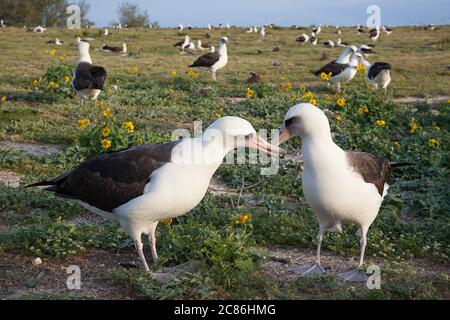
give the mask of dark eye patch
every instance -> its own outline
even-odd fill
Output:
[[[290,118],[286,120],[285,121],[285,127],[288,127],[295,123],[296,119],[295,117],[291,118]]]

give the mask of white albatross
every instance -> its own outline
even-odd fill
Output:
[[[341,279],[349,281],[366,281],[367,275],[359,268],[363,266],[368,230],[378,214],[383,199],[387,192],[391,165],[384,157],[370,153],[351,151],[345,151],[333,142],[328,119],[321,109],[307,103],[302,103],[294,106],[286,113],[278,143],[282,143],[292,137],[300,137],[302,141],[302,155],[304,163],[302,178],[302,188],[305,199],[315,213],[319,223],[319,231],[317,237],[317,258],[313,265],[305,267],[295,267],[290,270],[304,276],[313,273],[325,273],[320,262],[320,253],[323,234],[327,231],[341,231],[343,222],[353,223],[359,226],[360,242],[360,254],[358,269],[338,274]],[[392,167],[399,166],[406,164],[393,164]]]
[[[213,80],[215,81],[217,80],[216,75],[216,71],[222,68],[226,65],[228,61],[227,48],[228,38],[223,36],[220,40],[220,45],[218,51],[214,51],[206,54],[198,58],[194,63],[189,66],[190,68],[199,67],[208,68],[212,75]]]
[[[58,177],[33,184],[27,187],[48,186],[45,190],[55,192],[56,195],[74,199],[90,211],[111,220],[118,221],[120,225],[132,238],[138,255],[146,271],[150,270],[143,252],[142,234],[148,235],[153,261],[158,261],[155,230],[159,221],[184,215],[198,205],[206,193],[212,176],[222,162],[227,153],[237,148],[249,147],[270,155],[279,151],[278,147],[271,145],[258,135],[252,125],[247,121],[238,117],[222,117],[211,124],[200,138],[187,138],[162,144],[142,145],[114,152],[103,153],[83,162],[72,170]],[[157,278],[158,274],[152,273],[153,278]]]

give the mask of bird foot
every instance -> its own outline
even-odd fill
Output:
[[[342,273],[339,273],[338,276],[341,280],[345,281],[356,282],[367,282],[368,277],[366,273],[361,269],[356,269],[354,270]]]
[[[300,275],[302,277],[304,277],[311,274],[322,274],[326,272],[322,266],[318,263],[315,263],[309,266],[301,266],[289,268],[288,271],[293,272]]]

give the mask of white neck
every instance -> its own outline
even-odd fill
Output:
[[[362,63],[368,70],[371,66],[371,65],[368,61],[363,58],[359,61],[361,61],[361,65]]]
[[[347,48],[338,58],[336,61],[338,63],[344,64],[349,62],[349,61],[351,54],[349,49]]]
[[[78,61],[78,63],[82,62],[86,62],[92,64],[92,61],[89,53],[89,49],[85,47],[83,48],[80,47],[79,51],[80,57]]]
[[[220,46],[218,51],[221,56],[227,56],[227,50],[226,43],[220,43]]]

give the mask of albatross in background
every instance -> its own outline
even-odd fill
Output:
[[[214,81],[217,81],[216,75],[216,71],[222,68],[226,65],[228,61],[227,49],[228,37],[222,37],[220,41],[220,45],[218,51],[211,52],[204,55],[200,57],[192,64],[188,67],[199,67],[208,68],[212,75]]]
[[[370,64],[363,56],[359,57],[360,63],[364,65],[367,69],[366,79],[370,84],[374,85],[375,89],[382,88],[386,91],[388,86],[391,81],[391,73],[390,75],[391,66],[389,63],[381,62],[375,62],[374,64]]]
[[[338,274],[341,279],[349,281],[366,281],[367,275],[359,268],[363,266],[368,230],[378,214],[382,202],[387,192],[391,169],[391,165],[384,157],[370,153],[351,151],[345,151],[333,142],[328,120],[322,110],[310,104],[302,103],[292,107],[285,116],[281,133],[279,139],[279,144],[293,137],[300,137],[302,141],[302,154],[304,165],[302,179],[302,187],[304,196],[309,205],[314,211],[319,222],[319,230],[317,238],[317,256],[316,261],[312,266],[291,268],[291,270],[303,276],[313,273],[325,273],[320,263],[320,254],[322,238],[325,231],[341,231],[343,222],[356,224],[359,228],[360,240],[360,256],[357,270]],[[399,166],[407,164],[393,164],[392,167]]]
[[[340,84],[343,82],[347,82],[351,80],[356,75],[358,62],[358,57],[363,55],[356,50],[358,50],[356,46],[350,44],[343,52],[338,59],[331,62],[327,64],[323,67],[315,72],[313,73],[317,76],[319,76],[323,73],[327,74],[327,75],[331,73],[330,83],[335,84],[336,88],[336,92],[340,92]]]
[[[102,67],[93,65],[89,52],[89,43],[81,41],[78,44],[80,58],[79,58],[73,77],[72,85],[80,98],[82,107],[85,99],[90,98],[95,101],[103,88],[107,75],[106,70]]]
[[[47,186],[45,190],[54,192],[58,196],[74,199],[90,211],[111,220],[118,221],[122,227],[132,238],[138,255],[146,271],[150,271],[143,252],[142,234],[148,235],[153,261],[158,261],[155,231],[159,221],[180,216],[188,212],[198,205],[206,193],[212,176],[222,162],[227,153],[237,148],[249,147],[268,154],[279,151],[278,147],[271,145],[258,135],[250,123],[240,117],[222,117],[211,124],[200,138],[189,138],[162,144],[142,145],[119,151],[104,153],[85,161],[72,170],[58,177],[33,184],[28,187]],[[158,274],[152,274],[156,279]]]

